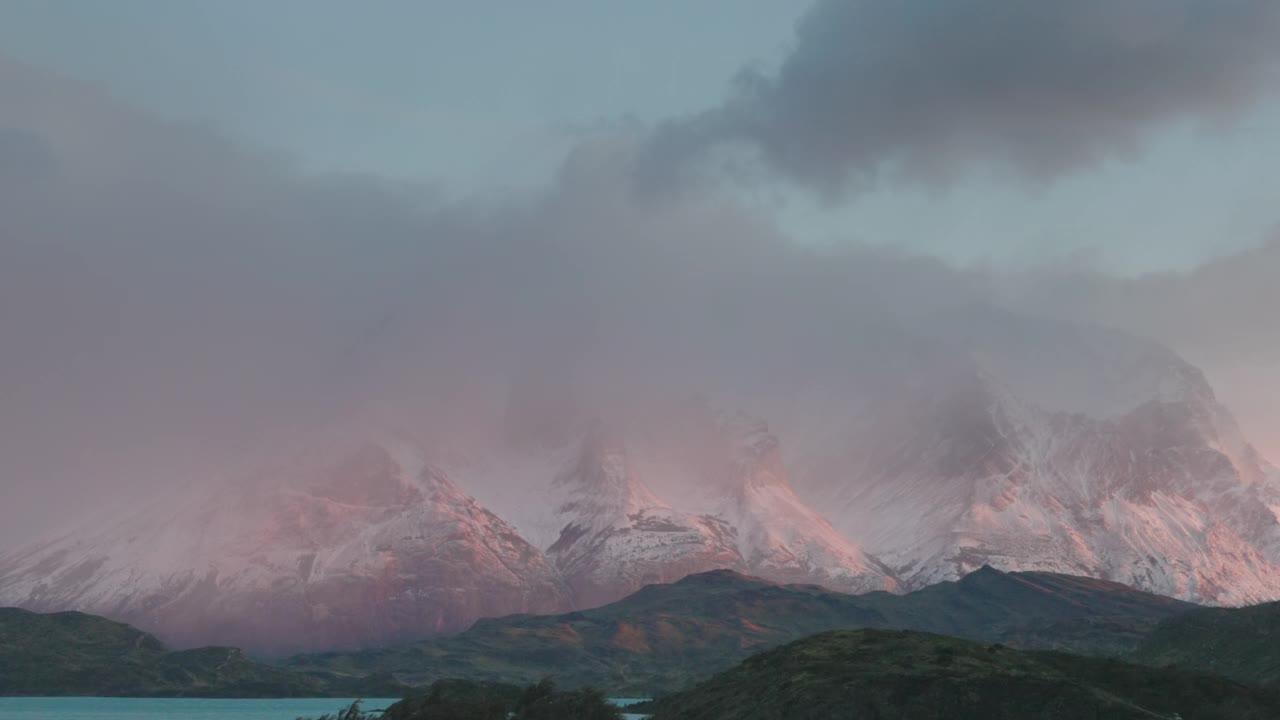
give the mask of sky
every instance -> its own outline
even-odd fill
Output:
[[[309,421],[359,411],[451,432],[482,412],[457,397],[492,392],[491,377],[555,367],[567,352],[596,343],[592,363],[650,371],[700,361],[712,367],[757,338],[744,325],[713,348],[700,346],[715,312],[671,321],[689,307],[766,307],[780,326],[845,322],[858,304],[921,312],[981,296],[1054,318],[1105,324],[1166,343],[1203,368],[1263,452],[1280,458],[1280,341],[1271,308],[1280,307],[1280,204],[1274,199],[1280,144],[1280,8],[1265,0],[1156,0],[1017,3],[1012,0],[604,2],[399,1],[8,0],[0,6],[0,337],[5,338],[0,436],[1,539],[34,531],[98,478],[112,487],[143,486],[216,466]]]
[[[698,109],[706,98],[716,96],[745,59],[777,60],[789,39],[788,28],[805,6],[797,1],[702,2],[693,6],[553,0],[546,3],[378,0],[359,6],[333,0],[211,3],[127,0],[117,3],[19,1],[7,4],[0,38],[11,55],[91,81],[156,112],[213,126],[260,145],[289,153],[308,170],[371,173],[440,183],[457,192],[546,181],[581,130],[630,118],[649,121]]]
[[[810,6],[809,0],[610,3],[564,0],[541,3],[375,0],[357,8],[337,0],[209,3],[163,0],[12,0],[4,4],[0,45],[9,56],[89,82],[157,114],[210,127],[268,150],[285,153],[307,171],[365,173],[429,183],[453,197],[537,186],[551,176],[571,146],[590,130],[630,122],[650,123],[699,111],[730,93],[734,78],[746,71],[771,73],[797,44],[796,26]],[[1280,152],[1280,102],[1261,102],[1247,114],[1159,118],[1127,147],[1090,168],[1053,181],[1014,181],[981,167],[953,185],[886,184],[863,193],[855,202],[828,202],[787,186],[755,189],[753,200],[771,205],[798,242],[857,242],[904,247],[965,265],[1032,266],[1085,255],[1097,257],[1112,271],[1127,273],[1189,269],[1208,259],[1259,245],[1280,222],[1269,187]]]

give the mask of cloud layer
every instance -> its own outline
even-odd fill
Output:
[[[671,121],[654,140],[645,176],[665,182],[719,145],[744,144],[755,150],[770,169],[832,196],[870,184],[887,175],[935,183],[976,168],[1014,171],[1025,178],[1044,179],[1093,164],[1106,157],[1133,153],[1151,126],[1183,117],[1222,121],[1280,84],[1280,6],[1268,0],[1081,0],[1070,2],[1020,2],[1012,0],[889,2],[878,0],[819,0],[798,25],[794,48],[775,75],[745,69],[726,102],[697,116]]]
[[[1186,349],[1234,399],[1276,397],[1280,342],[1269,309],[1280,306],[1277,244],[1185,274],[1122,281],[1093,271],[1000,275],[957,271],[938,261],[853,246],[817,252],[791,244],[769,217],[709,185],[657,200],[634,193],[634,173],[669,173],[725,141],[753,144],[771,169],[832,195],[891,171],[934,182],[975,165],[997,164],[1043,178],[1131,148],[1151,124],[1180,115],[1225,116],[1260,93],[1273,78],[1279,6],[1250,0],[1135,2],[1120,16],[1109,2],[1026,3],[964,0],[950,3],[820,2],[800,25],[796,49],[776,76],[746,74],[729,102],[701,116],[671,122],[652,135],[625,129],[581,143],[545,191],[441,206],[427,190],[361,177],[304,177],[283,158],[239,146],[209,131],[158,121],[74,82],[0,59],[0,483],[0,540],[20,538],[108,496],[236,471],[235,465],[334,424],[404,428],[463,447],[529,431],[555,432],[553,419],[602,408],[642,413],[651,401],[729,386],[752,391],[784,379],[874,369],[877,348],[938,327],[955,308],[993,306],[1120,327]],[[1253,428],[1280,428],[1278,402],[1256,404]]]
[[[606,135],[577,147],[547,190],[524,197],[439,206],[427,192],[370,178],[304,178],[281,159],[247,150],[206,131],[157,121],[71,81],[8,62],[0,65],[0,137],[5,138],[0,197],[0,476],[5,498],[0,532],[17,537],[39,530],[47,519],[93,508],[101,498],[236,473],[255,458],[334,427],[406,429],[452,448],[473,447],[555,423],[547,419],[608,409],[619,416],[644,412],[651,402],[836,366],[878,334],[894,333],[898,319],[924,316],[970,292],[964,279],[938,263],[858,250],[818,255],[791,246],[768,219],[711,190],[666,203],[649,203],[633,194],[631,169],[641,136]]]
[[[1216,388],[1269,459],[1280,458],[1280,333],[1276,332],[1275,308],[1280,307],[1280,236],[1280,231],[1260,247],[1207,263],[1191,272],[1154,274],[1134,279],[1119,279],[1099,272],[1066,268],[1044,269],[991,280],[993,287],[1006,287],[1005,302],[1030,312],[1114,327],[1159,340],[1207,371]]]

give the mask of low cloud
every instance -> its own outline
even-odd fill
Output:
[[[549,187],[526,197],[441,205],[429,191],[368,178],[302,177],[284,159],[242,148],[210,132],[158,121],[73,82],[0,61],[0,426],[0,541],[23,538],[107,498],[227,474],[301,436],[338,426],[404,428],[451,447],[479,446],[577,412],[641,412],[662,398],[731,388],[747,395],[785,387],[789,378],[837,377],[874,367],[877,349],[932,329],[957,308],[997,305],[1089,322],[1112,323],[1180,345],[1222,348],[1216,363],[1254,356],[1276,333],[1264,306],[1280,264],[1274,248],[1205,268],[1193,276],[1120,282],[1098,274],[1010,279],[954,270],[940,261],[857,247],[819,251],[795,246],[763,215],[708,187],[656,204],[633,193],[634,167],[652,148],[641,132],[606,133],[577,147]]]
[[[710,189],[666,204],[638,201],[631,180],[640,133],[606,133],[575,148],[549,187],[524,197],[439,205],[430,192],[368,178],[302,177],[283,159],[244,149],[210,132],[163,122],[129,109],[83,85],[21,66],[0,64],[0,125],[15,142],[0,180],[0,358],[0,534],[18,538],[105,498],[227,474],[302,437],[339,427],[403,429],[455,449],[497,442],[558,415],[643,412],[650,402],[838,364],[874,334],[891,332],[896,321],[953,304],[968,282],[938,262],[860,250],[816,255],[790,245],[769,219]]]
[[[1206,371],[1219,395],[1242,422],[1248,434],[1273,461],[1280,457],[1280,333],[1276,332],[1275,310],[1280,304],[1280,231],[1268,241],[1253,249],[1211,261],[1189,272],[1152,274],[1137,278],[1117,278],[1100,272],[1044,269],[991,279],[991,288],[1004,288],[1002,302],[1032,313],[1110,326],[1163,342]]]

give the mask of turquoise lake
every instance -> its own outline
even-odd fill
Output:
[[[0,697],[0,720],[293,720],[299,717],[315,717],[325,713],[335,713],[353,700],[338,699],[162,699],[102,698],[54,698]],[[392,699],[365,699],[362,705],[365,710],[383,708],[396,701]],[[625,705],[629,701],[619,700],[618,705]]]

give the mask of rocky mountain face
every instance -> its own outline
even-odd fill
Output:
[[[740,545],[749,573],[781,582],[810,583],[850,592],[897,589],[897,580],[871,563],[856,545],[837,532],[830,522],[797,495],[787,475],[778,438],[769,432],[764,422],[739,413],[720,420],[720,436],[728,446],[726,454],[726,485],[718,494],[722,499],[717,510],[739,529]]]
[[[737,544],[737,530],[719,516],[678,512],[659,499],[632,471],[624,444],[596,429],[587,436],[579,461],[557,482],[568,491],[569,500],[556,510],[566,521],[559,538],[548,548],[548,556],[567,578],[578,602],[585,608],[605,604],[646,584],[672,582],[690,574],[718,568],[742,568],[746,565]]]
[[[1043,570],[1112,579],[1162,594],[1216,604],[1251,604],[1280,596],[1276,473],[1248,445],[1199,372],[1169,354],[1158,374],[1157,391],[1109,412],[1056,409],[977,368],[964,381],[931,391],[928,398],[906,411],[904,420],[892,420],[843,446],[835,463],[844,469],[822,477],[807,476],[811,501],[826,509],[838,529],[854,536],[907,587],[918,587],[964,574],[986,564],[1007,570]]]
[[[466,495],[447,477],[408,454],[396,455],[383,446],[370,444],[295,484],[257,485],[244,489],[145,507],[123,520],[6,556],[0,564],[0,587],[4,603],[39,611],[78,608],[147,628],[167,642],[182,647],[210,644],[234,645],[267,654],[384,643],[463,629],[476,618],[522,612],[542,613],[568,609],[566,594],[556,570],[510,526]]]
[[[1191,601],[1229,605],[1280,599],[1280,475],[1251,448],[1200,372],[1163,347],[1110,331],[961,314],[943,331],[890,335],[835,359],[824,355],[805,372],[778,376],[766,348],[759,375],[740,371],[703,401],[669,404],[637,421],[558,402],[553,418],[535,411],[548,403],[515,388],[504,440],[456,452],[431,438],[392,442],[375,433],[364,447],[306,453],[249,481],[157,501],[61,537],[0,556],[0,603],[44,611],[77,609],[136,624],[177,646],[230,642],[260,653],[364,646],[462,630],[479,618],[520,612],[541,613],[599,607],[647,585],[715,569],[731,569],[780,582],[816,584],[844,592],[906,592],[963,576],[985,565],[1008,571],[1045,571],[1102,578]]]
[[[694,511],[681,512],[659,498],[639,475],[622,440],[595,429],[587,436],[576,464],[555,483],[568,492],[569,500],[556,509],[565,526],[547,554],[570,582],[579,606],[592,607],[613,601],[649,583],[672,582],[690,574],[717,569],[732,569],[784,582],[808,582],[848,591],[894,589],[896,582],[866,561],[860,551],[796,495],[786,476],[778,441],[762,422],[736,414],[712,423],[707,433],[714,439],[701,455],[710,462],[665,465],[666,472],[685,477],[701,491],[683,498],[683,506]]]

